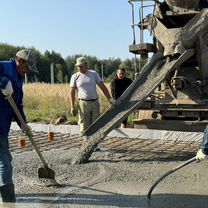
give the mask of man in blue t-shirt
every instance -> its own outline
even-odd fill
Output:
[[[16,200],[13,181],[12,178],[13,170],[11,162],[12,158],[9,148],[8,136],[12,120],[14,119],[18,124],[21,128],[20,122],[15,114],[6,98],[7,97],[12,96],[19,110],[25,121],[26,119],[23,109],[23,92],[22,88],[23,84],[23,78],[25,74],[29,74],[31,72],[38,72],[36,66],[36,61],[34,56],[31,50],[21,50],[16,53],[16,57],[8,61],[0,61],[0,122],[0,192],[3,202],[15,202]],[[32,133],[30,128],[28,125],[28,130],[25,134],[31,135]]]

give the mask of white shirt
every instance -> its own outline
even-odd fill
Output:
[[[96,88],[96,84],[102,82],[102,80],[96,71],[90,70],[88,70],[85,74],[80,72],[78,72],[72,75],[70,81],[70,87],[74,87],[77,89],[78,93],[78,99],[84,99],[88,100],[93,99],[97,99],[98,97],[97,91]]]

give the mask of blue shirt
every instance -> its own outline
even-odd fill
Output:
[[[17,106],[25,121],[26,121],[26,118],[23,109],[23,89],[22,91],[23,82],[22,78],[17,72],[16,66],[16,62],[13,60],[9,61],[0,61],[0,88],[4,89],[10,79],[14,91],[12,96]],[[18,124],[21,128],[21,125],[16,115],[6,98],[2,93],[0,89],[0,137],[1,136],[8,136],[12,120],[14,119]]]
[[[203,137],[203,141],[201,145],[202,152],[207,155],[208,155],[208,125],[205,129]]]

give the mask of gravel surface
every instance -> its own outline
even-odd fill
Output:
[[[151,200],[147,200],[147,193],[152,184],[162,175],[184,161],[162,161],[132,162],[122,161],[118,162],[95,160],[95,158],[107,157],[106,153],[101,151],[93,154],[90,162],[86,164],[76,165],[71,165],[70,161],[78,150],[74,148],[69,150],[60,150],[62,149],[48,151],[43,153],[45,158],[49,163],[49,167],[53,169],[56,173],[56,180],[58,184],[54,184],[54,181],[47,179],[38,179],[37,169],[42,166],[40,161],[34,151],[13,155],[14,171],[14,180],[17,196],[17,203],[11,207],[42,207],[85,207],[127,207],[150,208],[183,208],[187,207],[192,208],[198,207],[203,208],[207,207],[208,199],[208,185],[207,162],[193,163],[181,169],[164,179],[153,191]]]

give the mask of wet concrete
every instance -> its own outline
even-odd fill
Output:
[[[148,200],[146,194],[153,183],[162,175],[174,167],[185,161],[175,159],[167,161],[161,160],[154,161],[154,159],[147,161],[116,161],[110,160],[101,161],[108,156],[105,151],[95,152],[92,156],[91,162],[87,164],[75,165],[70,165],[70,160],[78,150],[76,147],[69,150],[60,149],[47,151],[43,153],[44,156],[49,163],[51,168],[56,172],[56,179],[59,185],[51,186],[51,183],[46,184],[37,177],[37,171],[41,164],[34,151],[26,152],[13,155],[14,171],[14,179],[17,196],[17,202],[14,207],[51,207],[127,207],[150,208],[181,208],[186,207],[193,208],[198,207],[203,208],[207,207],[208,199],[208,185],[207,162],[193,163],[181,169],[164,179],[153,191],[151,200]]]
[[[8,207],[24,208],[37,207],[48,207],[52,208],[59,207],[111,207],[168,208],[183,208],[187,207],[192,208],[198,207],[203,208],[207,207],[208,197],[208,185],[207,162],[197,163],[193,163],[179,170],[166,178],[154,189],[151,200],[147,200],[147,193],[152,184],[161,176],[168,171],[190,158],[194,156],[196,151],[199,147],[199,143],[191,141],[190,143],[162,141],[156,140],[144,140],[125,138],[112,138],[104,140],[99,146],[102,150],[93,153],[89,163],[77,165],[71,165],[71,160],[79,150],[82,140],[80,137],[71,137],[67,134],[63,134],[55,133],[54,141],[50,142],[47,141],[47,134],[43,132],[35,132],[34,137],[44,156],[50,167],[55,171],[57,184],[54,184],[49,180],[38,179],[38,168],[42,167],[41,163],[30,143],[26,140],[26,149],[18,149],[18,137],[20,133],[15,131],[10,136],[10,147],[13,155],[14,175],[14,180],[17,197],[17,204]]]

